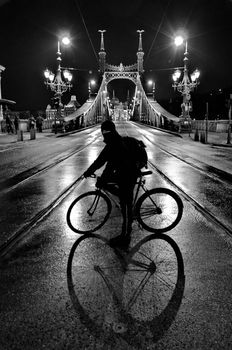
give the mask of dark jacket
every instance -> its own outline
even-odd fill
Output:
[[[136,164],[131,156],[129,151],[123,141],[123,137],[122,137],[116,132],[110,134],[110,139],[106,145],[92,165],[88,168],[87,173],[91,174],[101,167],[106,164],[106,166],[101,176],[102,180],[109,180],[112,176],[116,176],[119,182],[130,183],[136,181],[138,175],[137,170]]]

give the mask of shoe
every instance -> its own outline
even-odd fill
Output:
[[[129,246],[131,238],[129,235],[121,235],[123,234],[120,235],[115,237],[111,239],[110,240],[110,246],[115,247],[115,246],[123,249],[127,249]]]

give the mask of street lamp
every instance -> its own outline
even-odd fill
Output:
[[[91,89],[91,86],[94,86],[96,82],[95,83],[95,79],[94,81],[93,79],[88,82],[88,87],[89,101],[91,97],[91,91],[92,93]]]
[[[180,67],[183,69],[183,76],[181,80],[181,77],[182,73],[180,69],[176,69],[172,76],[173,80],[173,84],[174,90],[175,90],[179,91],[182,95],[183,97],[183,101],[181,105],[182,111],[182,116],[188,120],[189,122],[190,117],[189,113],[192,109],[190,92],[191,92],[196,88],[199,83],[199,79],[200,73],[198,69],[195,69],[193,73],[192,73],[189,78],[188,71],[188,44],[186,39],[185,42],[185,49],[183,63],[184,61],[184,67]],[[175,42],[176,46],[180,46],[184,43],[184,39],[182,36],[178,36],[175,38]]]
[[[68,69],[61,67],[61,54],[60,47],[61,45],[59,40],[58,39],[57,54],[57,70],[55,75],[51,70],[47,69],[44,71],[44,75],[46,79],[45,84],[55,93],[54,95],[54,99],[56,102],[57,111],[57,115],[58,119],[61,119],[61,98],[64,92],[71,89],[72,85],[71,83],[72,77],[72,75]],[[69,45],[70,41],[68,37],[64,37],[61,42],[65,45]],[[56,114],[55,117],[55,133],[57,133],[56,122]],[[61,71],[63,74],[63,79],[62,76]],[[63,68],[63,73],[62,71]]]
[[[155,82],[153,80],[149,80],[148,83],[149,86],[152,87],[152,96],[155,101]]]

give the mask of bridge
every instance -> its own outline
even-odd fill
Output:
[[[115,65],[107,63],[106,58],[106,54],[104,42],[104,36],[105,30],[99,30],[101,37],[99,56],[99,72],[101,76],[101,83],[98,92],[94,98],[90,98],[77,110],[63,119],[67,123],[73,122],[80,127],[86,127],[101,122],[106,119],[114,119],[114,115],[111,103],[111,97],[108,90],[108,85],[112,80],[122,79],[131,81],[134,85],[134,96],[130,105],[127,110],[128,117],[131,120],[148,124],[158,128],[176,131],[180,131],[180,119],[167,111],[153,98],[147,96],[143,87],[141,80],[144,70],[143,64],[144,58],[144,54],[142,44],[142,36],[143,30],[138,30],[139,40],[137,55],[137,62],[130,65],[125,65],[122,63]]]

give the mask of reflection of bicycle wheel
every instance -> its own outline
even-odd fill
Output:
[[[126,272],[124,282],[124,295],[125,311],[130,314],[133,319],[140,321],[152,321],[160,315],[166,307],[171,299],[179,278],[183,275],[184,267],[181,253],[177,245],[169,236],[157,234],[153,234],[145,238],[136,245],[132,250],[128,259]]]
[[[133,344],[138,347],[142,339],[148,343],[153,343],[159,340],[171,325],[178,311],[183,295],[185,278],[184,275],[184,265],[181,253],[175,241],[168,236],[160,234],[154,234],[146,237],[141,241],[132,249],[127,261],[127,267],[124,280],[124,293],[123,297],[124,305],[124,310],[129,327],[125,339],[129,341],[133,338]]]
[[[98,235],[91,234],[80,237],[75,243],[70,253],[67,272],[70,296],[81,320],[96,336],[111,340],[116,336],[120,336],[139,349],[147,342],[158,340],[170,326],[174,319],[181,303],[184,287],[184,267],[181,253],[177,245],[169,236],[154,234],[146,237],[141,241],[127,254],[119,250],[110,248],[106,239]]]
[[[181,219],[183,212],[183,205],[182,201],[178,195],[173,191],[169,189],[165,188],[155,188],[143,194],[138,200],[136,207],[136,213],[138,221],[142,227],[151,232],[158,232],[160,233],[169,231],[177,225]]]
[[[112,248],[108,245],[108,240],[99,235],[91,234],[86,234],[78,239],[73,246],[69,256],[67,272],[68,278],[68,285],[71,298],[74,306],[83,323],[89,328],[98,336],[103,332],[109,330],[109,325],[114,322],[115,312],[118,313],[115,309],[116,301],[114,292],[117,288],[118,279],[122,278],[123,274],[123,268],[121,262]]]
[[[73,231],[81,234],[93,232],[97,230],[102,227],[107,220],[111,212],[112,205],[108,197],[104,193],[97,191],[91,191],[85,193],[81,195],[72,202],[67,212],[66,220],[69,226]]]

